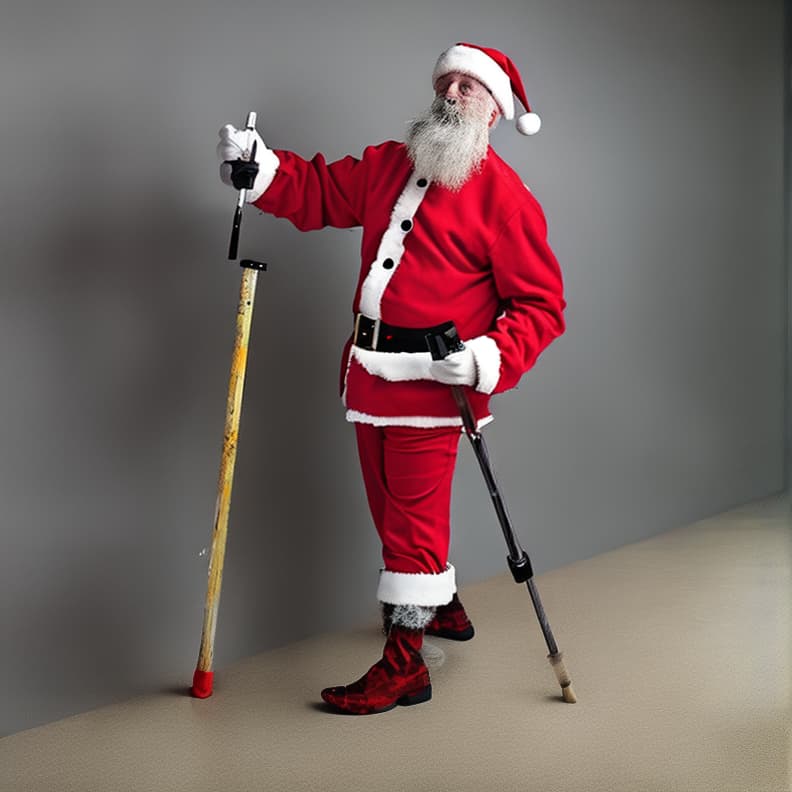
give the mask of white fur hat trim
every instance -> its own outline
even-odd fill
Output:
[[[484,52],[475,48],[458,44],[446,50],[440,57],[432,74],[432,82],[434,86],[440,77],[451,72],[459,72],[475,78],[485,85],[492,95],[505,119],[510,120],[514,117],[514,103],[510,78],[495,60]]]

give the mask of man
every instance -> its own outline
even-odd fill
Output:
[[[349,156],[328,165],[320,154],[309,162],[287,150],[270,151],[255,133],[258,168],[239,160],[248,143],[247,132],[224,126],[218,146],[223,180],[238,187],[252,183],[247,199],[263,211],[288,219],[301,230],[362,225],[362,267],[353,303],[354,329],[342,359],[342,395],[349,421],[355,424],[360,462],[372,517],[382,542],[384,563],[377,594],[383,607],[387,637],[382,657],[357,683],[322,690],[323,699],[342,713],[367,714],[430,700],[431,683],[421,652],[424,632],[465,641],[474,631],[456,594],[454,568],[448,563],[450,496],[462,421],[448,385],[464,386],[479,426],[492,419],[488,406],[490,395],[513,388],[549,343],[564,331],[562,277],[547,240],[546,224],[539,204],[514,171],[489,147],[489,131],[500,116],[514,117],[513,92],[529,110],[520,76],[512,62],[499,51],[470,44],[457,44],[441,55],[432,74],[436,97],[430,108],[409,126],[405,144],[391,141],[367,148],[359,159]],[[449,321],[455,324],[465,348],[441,361],[432,361],[424,335]],[[516,121],[524,135],[538,131],[538,118],[529,111]]]

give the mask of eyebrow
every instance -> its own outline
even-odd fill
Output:
[[[484,87],[482,83],[469,75],[460,73],[457,79],[459,83],[466,83],[471,85],[477,83],[482,84],[483,88]],[[450,73],[439,78],[435,84],[436,85],[446,83],[452,81]]]

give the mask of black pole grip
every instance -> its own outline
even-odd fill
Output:
[[[453,322],[449,322],[447,328],[439,332],[431,333],[426,334],[425,339],[432,358],[434,360],[442,360],[452,353],[464,350],[464,345],[460,338]]]
[[[233,261],[237,259],[241,224],[242,218],[242,207],[236,207],[233,220],[231,236],[229,246],[228,259]]]
[[[507,562],[513,577],[516,583],[522,583],[527,581],[533,577],[533,569],[528,555],[523,550],[522,557],[515,560],[512,556],[507,555]]]

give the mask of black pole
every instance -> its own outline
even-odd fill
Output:
[[[549,653],[548,657],[561,685],[564,700],[573,704],[576,699],[571,687],[571,681],[565,668],[536,586],[533,580],[533,569],[529,558],[516,537],[507,509],[492,468],[484,439],[479,431],[466,394],[461,386],[451,386],[452,394],[461,416],[464,430],[472,446],[496,512],[508,550],[507,562],[516,583],[526,583]],[[465,349],[453,324],[449,322],[449,328],[443,332],[426,336],[427,345],[434,360],[440,360],[451,354]]]

